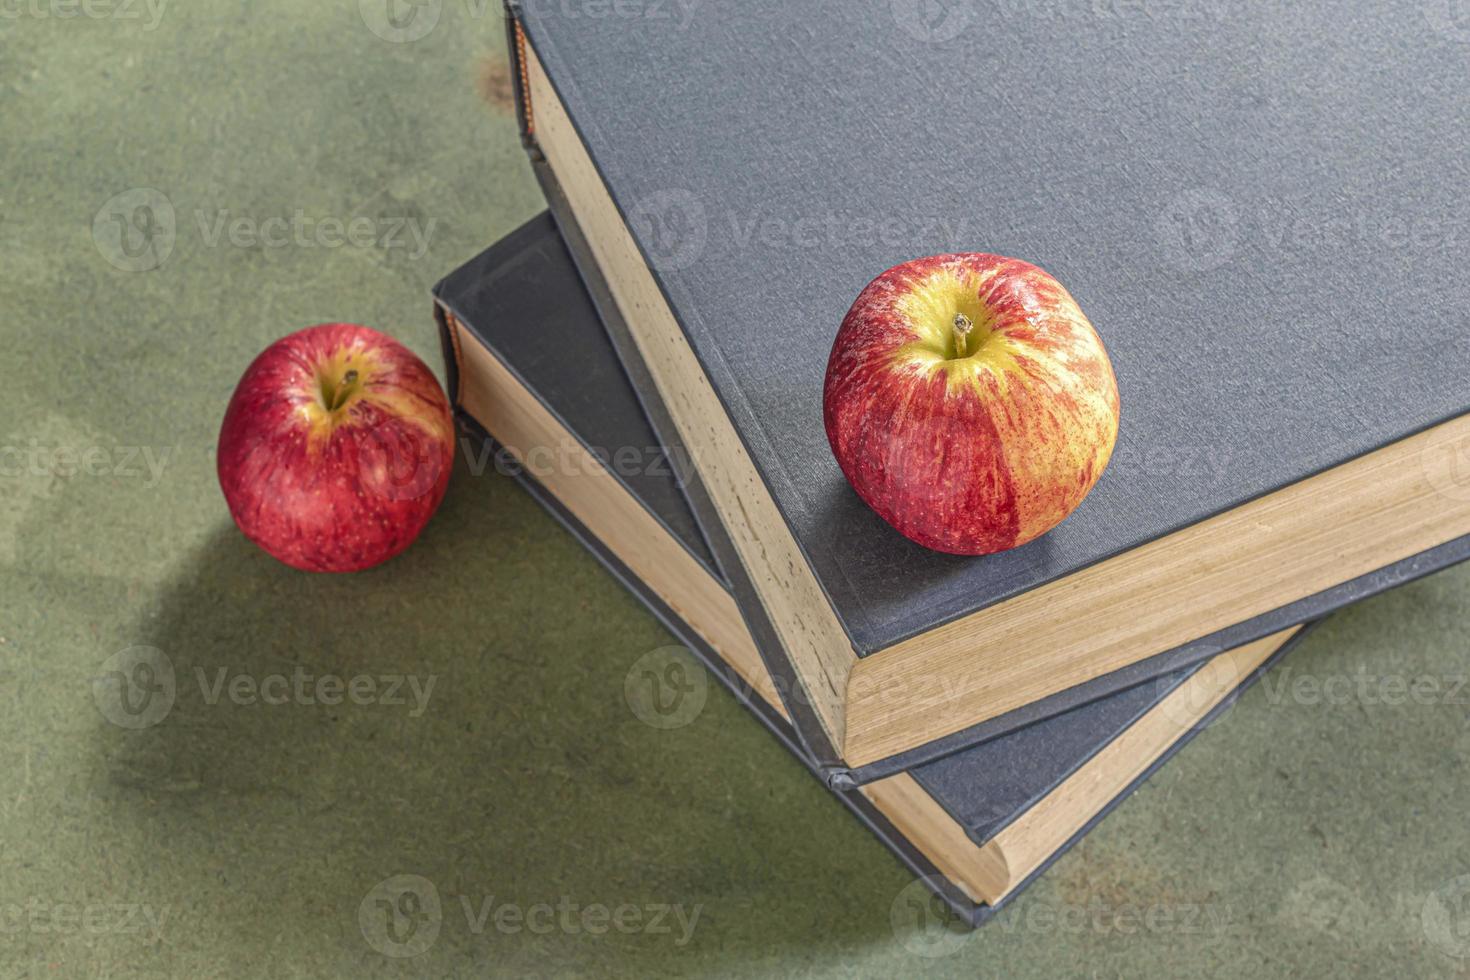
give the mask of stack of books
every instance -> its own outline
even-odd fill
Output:
[[[1454,255],[1430,250],[1394,255],[1368,233],[1325,236],[1291,254],[1241,216],[1268,199],[1326,221],[1349,199],[1360,212],[1456,214],[1457,149],[1439,130],[1456,112],[1452,86],[1428,86],[1411,56],[1384,59],[1384,35],[1336,23],[1331,13],[1261,9],[1200,39],[1197,24],[1149,21],[1143,28],[1024,18],[948,26],[834,13],[818,27],[784,4],[762,2],[698,10],[682,25],[510,5],[508,24],[523,135],[550,209],[446,278],[435,291],[453,401],[464,424],[501,444],[532,491],[862,819],[968,923],[991,916],[1332,609],[1470,557],[1470,406],[1463,381],[1470,363],[1464,284]],[[835,328],[860,288],[884,268],[923,254],[996,251],[1040,262],[1067,284],[1109,344],[1125,410],[1116,456],[1096,490],[1067,522],[1032,544],[998,555],[966,559],[924,550],[891,530],[845,484],[821,425],[822,378]],[[1332,60],[1283,43],[1260,55],[1260,36],[1335,37]],[[1342,84],[1340,98],[1300,83],[1304,76]],[[1378,125],[1396,133],[1392,147],[1367,139]]]

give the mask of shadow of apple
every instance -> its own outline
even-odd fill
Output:
[[[906,873],[729,695],[713,686],[699,716],[671,731],[642,723],[624,700],[625,677],[639,657],[673,641],[656,621],[508,478],[471,475],[461,463],[441,511],[412,549],[377,569],[345,576],[303,574],[275,562],[226,525],[204,543],[157,612],[137,621],[128,658],[96,682],[102,806],[137,846],[129,861],[157,868],[162,894],[177,895],[178,928],[211,930],[250,957],[331,942],[366,964],[411,953],[415,910],[438,917],[425,957],[432,962],[554,954],[566,964],[619,949],[675,959],[701,947],[710,958],[769,952],[775,946],[841,945],[859,934],[887,939],[888,899],[908,882]],[[634,928],[583,922],[580,911],[557,912],[549,932],[523,917],[545,905],[640,909]],[[380,893],[398,879],[435,894]],[[659,905],[669,907],[656,930],[650,921]]]

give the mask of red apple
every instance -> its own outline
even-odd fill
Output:
[[[863,290],[844,319],[831,352],[824,387],[824,421],[831,448],[845,476],[861,498],[899,532],[929,549],[978,556],[1018,547],[1051,530],[1077,508],[1099,479],[1111,457],[1119,425],[1119,398],[1111,362],[1099,337],[1068,291],[1044,270],[1023,261],[978,252],[920,258],[887,270]]]
[[[238,384],[223,421],[218,444],[218,476],[232,516],[244,534],[282,562],[302,570],[338,572],[365,569],[392,558],[415,540],[443,499],[451,471],[454,449],[451,410],[435,377],[420,359],[392,338],[364,326],[336,323],[309,327],[278,340],[255,359]]]

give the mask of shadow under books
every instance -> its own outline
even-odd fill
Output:
[[[375,959],[359,927],[359,906],[379,882],[402,873],[431,881],[443,906],[436,949],[474,957],[523,947],[577,954],[624,949],[676,957],[694,947],[732,955],[864,940],[887,942],[889,901],[908,883],[907,873],[735,701],[713,685],[701,716],[684,728],[661,732],[638,721],[624,700],[624,678],[638,656],[671,642],[666,632],[514,483],[500,475],[472,476],[461,465],[441,511],[415,547],[379,569],[350,576],[305,575],[281,566],[224,524],[204,544],[159,609],[135,623],[133,643],[158,649],[175,685],[166,713],[139,728],[98,719],[102,803],[136,838],[140,861],[158,860],[184,882],[180,903],[226,884],[230,898],[179,910],[183,918],[206,916],[226,935],[324,937]],[[492,916],[498,906],[680,906],[703,917],[683,945],[678,921],[669,932],[501,931]],[[311,900],[284,905],[282,890]]]

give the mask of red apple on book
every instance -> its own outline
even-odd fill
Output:
[[[962,555],[990,554],[1023,545],[1057,526],[1083,502],[1109,462],[1119,428],[1119,397],[1111,363],[1100,338],[1067,290],[1044,270],[1023,261],[980,252],[919,258],[887,270],[863,290],[844,319],[831,352],[824,387],[824,419],[829,442],[842,471],[859,496],[899,532],[930,549]]]
[[[337,572],[365,569],[392,558],[414,541],[442,501],[451,472],[454,448],[451,411],[441,388],[424,361],[390,337],[364,326],[336,322],[307,328],[280,339],[258,356],[238,383],[220,430],[217,471],[232,517],[245,535],[282,562],[303,570]]]

